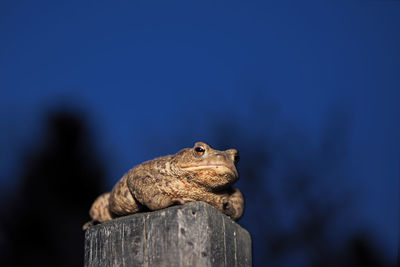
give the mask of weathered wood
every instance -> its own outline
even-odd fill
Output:
[[[189,204],[174,206],[160,211],[136,214],[120,218],[91,227],[85,233],[85,266],[89,267],[96,266],[252,266],[251,249],[251,238],[248,232],[236,223],[213,207],[203,202],[194,202]]]

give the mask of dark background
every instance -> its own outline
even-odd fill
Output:
[[[153,157],[174,153],[199,141],[204,141],[218,149],[237,148],[242,156],[239,165],[240,180],[237,185],[244,193],[247,205],[244,217],[238,222],[253,235],[254,266],[393,266],[397,262],[399,234],[399,171],[400,25],[400,3],[396,1],[234,1],[225,2],[190,1],[22,1],[0,1],[0,152],[0,266],[80,266],[83,262],[83,232],[80,227],[89,219],[88,210],[96,196],[107,190],[131,167]]]

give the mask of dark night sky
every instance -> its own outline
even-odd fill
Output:
[[[398,103],[400,99],[400,3],[395,1],[232,1],[223,3],[186,1],[54,1],[0,1],[0,127],[0,168],[2,189],[14,183],[9,177],[17,177],[20,157],[25,147],[34,144],[42,134],[43,114],[56,107],[72,105],[86,114],[108,172],[110,186],[133,165],[156,156],[173,153],[200,140],[213,144],[215,134],[209,125],[216,119],[230,118],[242,131],[257,134],[264,119],[258,110],[271,110],[279,124],[291,125],[312,140],[318,140],[330,110],[340,110],[349,121],[347,159],[342,171],[346,176],[346,180],[336,177],[330,182],[332,186],[355,192],[355,209],[349,216],[349,225],[366,227],[374,233],[389,257],[394,257],[398,243],[399,187],[400,109]],[[276,128],[271,127],[271,133],[280,135]],[[149,150],[150,144],[159,148]]]

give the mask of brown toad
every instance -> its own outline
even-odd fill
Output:
[[[131,169],[119,180],[110,193],[105,193],[97,198],[90,209],[90,214],[92,221],[84,225],[84,229],[95,223],[101,223],[117,217],[142,211],[147,209],[152,210],[159,210],[175,204],[182,204],[194,201],[203,201],[213,206],[236,221],[242,216],[244,208],[244,200],[241,192],[232,186],[238,179],[238,173],[235,167],[239,160],[238,150],[234,149],[223,151],[215,150],[205,143],[197,142],[193,148],[187,148],[180,151],[176,154],[157,158],[143,163]]]

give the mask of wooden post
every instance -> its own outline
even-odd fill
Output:
[[[249,233],[239,225],[213,207],[203,202],[193,202],[184,205],[180,205],[153,212],[141,213],[123,217],[91,227],[85,233],[85,267],[100,266],[252,266],[251,247],[251,238]]]

